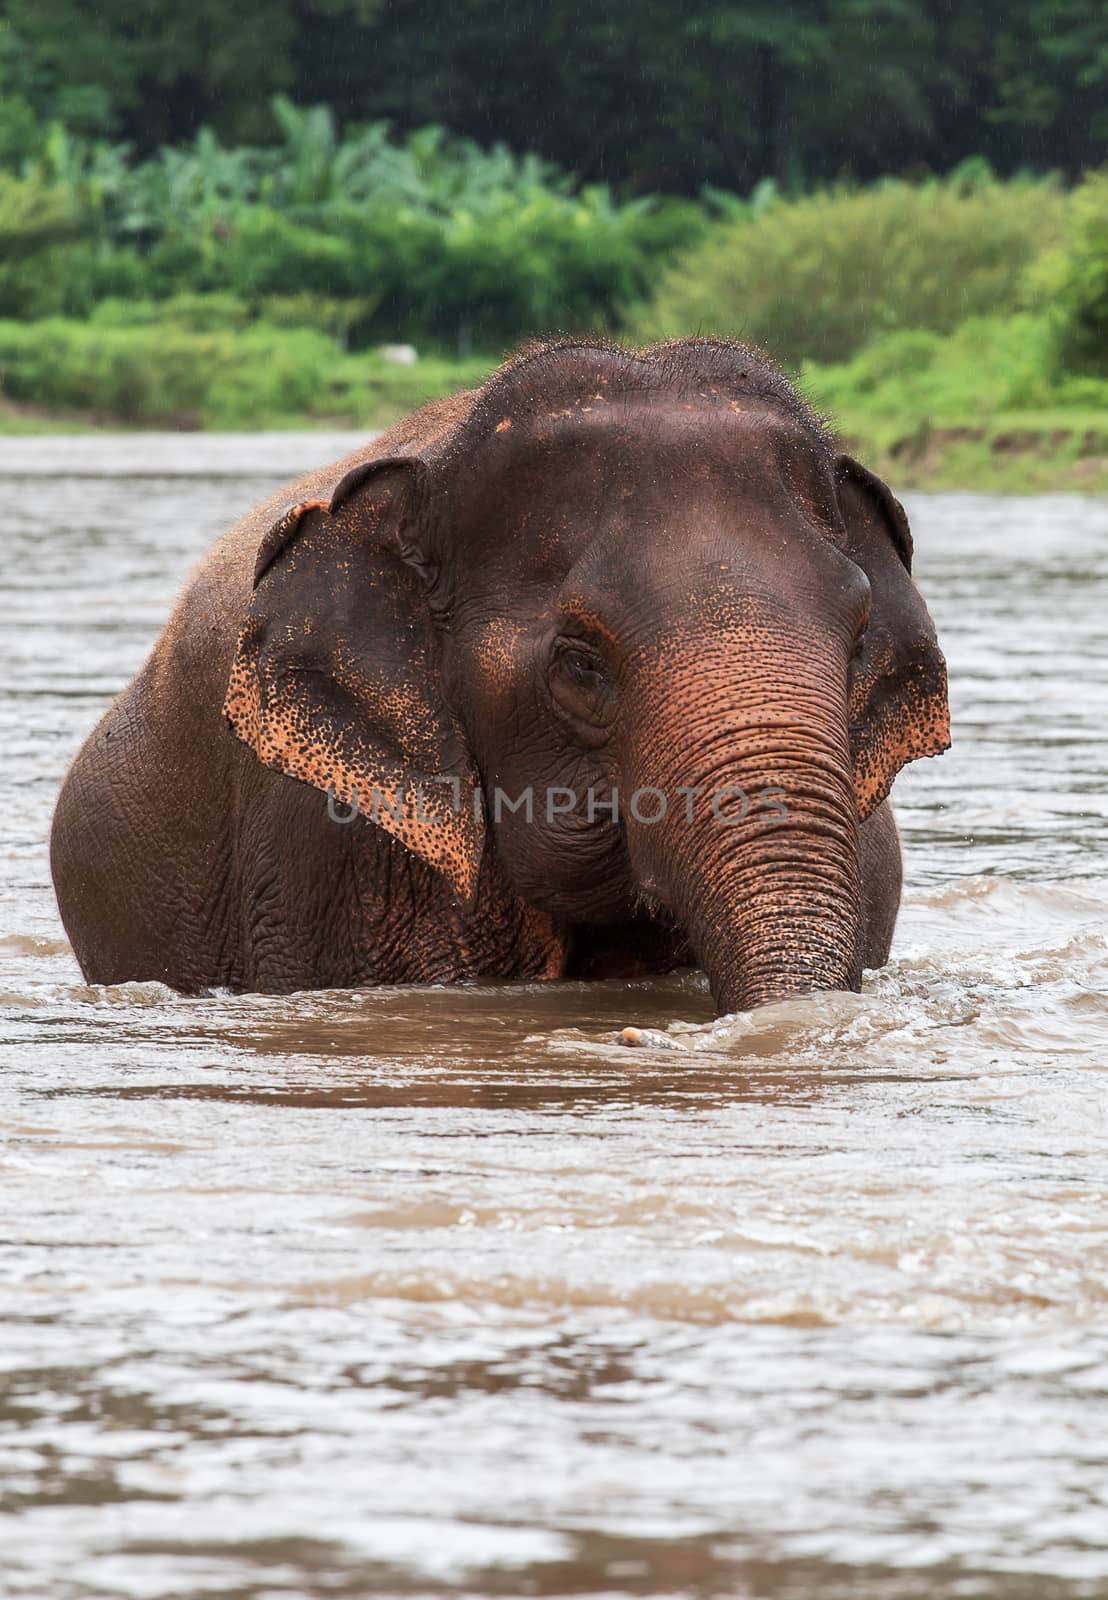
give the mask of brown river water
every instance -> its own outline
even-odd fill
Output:
[[[0,599],[0,1594],[53,1600],[398,1596],[726,1596],[878,1600],[933,1596],[1058,1600],[1108,1593],[1108,500],[912,495],[918,569],[950,660],[956,748],[898,780],[908,887],[892,963],[857,995],[805,999],[714,1026],[701,980],[182,999],[156,985],[86,988],[63,938],[50,889],[44,840],[65,762],[148,649],[185,574],[219,530],[280,481],[347,448],[346,436],[13,438],[0,442],[5,517]],[[628,1022],[666,1033],[671,1049],[626,1050],[612,1040]]]

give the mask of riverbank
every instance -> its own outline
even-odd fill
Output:
[[[380,427],[433,398],[481,382],[494,363],[487,355],[458,361],[429,354],[413,361],[390,359],[386,350],[348,353],[334,336],[313,327],[258,322],[243,328],[192,326],[183,321],[125,321],[120,307],[119,321],[52,317],[30,322],[0,319],[0,429],[6,432],[135,428],[198,430],[253,430],[329,426]]]
[[[837,429],[846,447],[891,483],[904,489],[955,490],[1008,494],[1067,492],[1108,494],[1108,412],[1074,413],[1060,410],[1053,412],[1009,412],[976,422],[912,417],[875,418],[858,415],[839,416]]]
[[[319,329],[260,325],[238,330],[202,330],[174,325],[114,326],[53,317],[29,324],[0,320],[0,435],[155,429],[235,430],[384,427],[426,401],[482,382],[496,362],[490,354],[459,360],[426,352],[407,365],[379,351],[348,353]],[[991,407],[987,392],[968,393],[965,379],[934,394],[923,391],[916,358],[913,389],[892,391],[889,379],[869,384],[857,363],[806,368],[801,383],[852,452],[903,488],[976,490],[991,492],[1108,492],[1108,405],[1027,408]],[[1098,401],[1100,385],[1085,386]]]

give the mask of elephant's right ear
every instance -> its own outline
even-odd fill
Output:
[[[428,595],[431,573],[418,540],[424,467],[417,459],[385,459],[359,464],[342,476],[327,499],[307,499],[281,509],[257,548],[253,593],[238,640],[223,710],[232,727],[265,764],[357,808],[449,879],[464,904],[474,903],[485,828],[477,774],[463,739],[442,702]],[[320,827],[329,826],[321,806]]]

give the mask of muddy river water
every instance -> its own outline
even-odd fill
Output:
[[[735,1596],[872,1600],[941,1596],[1058,1600],[1108,1593],[1108,501],[910,495],[921,579],[950,659],[956,749],[897,782],[909,886],[891,965],[855,996],[808,998],[714,1027],[700,980],[181,999],[156,985],[86,988],[56,919],[44,842],[63,767],[108,700],[140,664],[183,577],[218,530],[279,482],[349,444],[319,435],[2,440],[4,527],[0,576],[0,1595],[72,1600],[395,1595]],[[626,1022],[668,1032],[675,1049],[630,1051],[611,1042]]]

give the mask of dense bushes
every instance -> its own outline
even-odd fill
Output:
[[[1071,228],[1065,246],[1047,254],[1034,277],[1036,289],[1050,308],[1058,362],[1064,369],[1108,376],[1108,172],[1089,177],[1073,196]]]
[[[739,334],[794,364],[805,358],[826,362],[846,360],[872,337],[900,327],[947,333],[967,318],[1019,305],[1029,261],[1061,234],[1067,201],[1051,183],[969,183],[957,179],[917,186],[888,182],[866,191],[823,193],[792,203],[776,200],[752,220],[741,217],[714,232],[665,271],[650,305],[634,319],[635,331],[654,338],[693,329]]]
[[[892,419],[902,428],[908,419],[940,418],[949,423],[975,423],[1009,411],[1038,411],[1061,407],[1108,408],[1108,372],[1104,378],[1066,374],[1057,369],[1053,353],[1053,332],[1050,318],[1039,311],[968,319],[947,337],[923,330],[904,330],[878,337],[845,363],[827,366],[806,362],[801,376],[804,388],[815,404],[837,418],[861,412]]]
[[[7,253],[0,274],[0,317],[85,316],[104,297],[160,299],[183,293],[229,293],[256,310],[267,298],[309,296],[343,306],[330,318],[354,347],[401,336],[467,349],[503,345],[535,330],[610,328],[619,307],[645,295],[660,259],[704,231],[708,215],[691,202],[643,200],[617,205],[604,187],[577,189],[569,178],[534,158],[448,139],[440,129],[423,129],[397,144],[382,125],[356,130],[341,142],[325,108],[302,111],[279,99],[275,106],[285,135],[282,145],[224,150],[209,131],[191,144],[132,166],[124,148],[73,141],[58,128],[32,173],[0,190],[0,234],[21,242],[19,261]]]
[[[621,328],[643,339],[700,329],[738,333],[790,362],[847,360],[871,338],[902,327],[948,333],[967,318],[1033,304],[1027,268],[1045,253],[1053,265],[1052,289],[1069,332],[1060,340],[1065,360],[1088,366],[1103,346],[1108,178],[1085,185],[1076,202],[1052,181],[998,183],[982,163],[969,163],[950,179],[917,185],[887,181],[870,190],[840,190],[788,201],[764,183],[749,203],[712,191],[700,204],[653,198],[618,204],[603,187],[586,188],[532,156],[483,150],[428,127],[397,143],[382,124],[353,131],[340,141],[327,109],[301,110],[278,98],[281,144],[227,150],[206,130],[191,145],[133,164],[125,148],[73,140],[59,127],[44,139],[40,158],[20,176],[0,173],[0,317],[88,316],[103,300],[166,301],[186,294],[232,296],[248,318],[264,319],[279,303],[354,350],[397,337],[461,352],[502,348],[539,331]],[[1066,244],[1070,209],[1080,237]]]
[[[789,201],[764,183],[749,200],[708,192],[701,202],[640,200],[619,205],[604,188],[583,188],[537,159],[451,140],[432,127],[395,142],[380,125],[338,139],[329,113],[276,102],[283,144],[225,150],[211,133],[136,165],[122,147],[76,141],[54,126],[34,162],[0,176],[0,392],[11,400],[123,419],[246,426],[304,417],[362,420],[397,411],[480,375],[504,348],[539,331],[614,329],[639,340],[703,330],[741,334],[804,374],[818,400],[836,414],[867,409],[924,418],[1065,405],[1103,405],[1108,366],[1108,174],[1090,178],[1074,193],[1050,181],[1000,183],[978,162],[942,181],[837,191]],[[416,370],[384,366],[369,346],[412,339],[424,355]]]
[[[227,327],[199,331],[171,318],[124,328],[99,319],[87,324],[54,317],[30,325],[0,321],[0,391],[10,399],[58,410],[81,410],[130,423],[245,428],[286,425],[310,419],[365,425],[407,410],[450,389],[481,381],[488,363],[425,360],[410,368],[391,366],[374,354],[346,355],[325,334],[306,328],[279,329],[256,325],[236,331]]]

